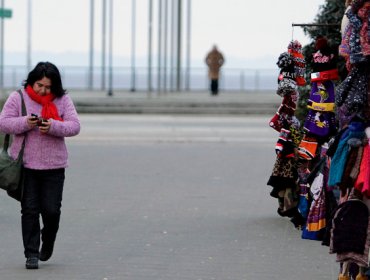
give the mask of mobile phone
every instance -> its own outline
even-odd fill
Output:
[[[32,112],[31,116],[32,118],[30,119],[34,120],[38,119],[38,115],[37,114],[33,114]]]
[[[43,127],[47,126],[47,125],[43,123],[48,121],[47,120],[42,118],[39,118],[39,120],[37,124],[39,126]]]

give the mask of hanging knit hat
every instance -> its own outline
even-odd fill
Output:
[[[310,136],[306,134],[301,141],[298,148],[298,154],[300,159],[307,160],[311,160],[314,158],[315,158],[318,146],[318,142],[316,137],[312,136]]]
[[[293,56],[288,53],[289,52],[285,52],[281,54],[280,55],[276,64],[281,69],[279,74],[278,81],[278,85],[277,94],[283,97],[286,95],[291,93],[297,91],[296,76],[294,65],[294,61]]]
[[[283,52],[285,53],[281,53],[276,64],[277,64],[278,67],[282,69],[290,67],[294,63],[293,58],[288,52]]]
[[[359,64],[352,67],[348,75],[344,81],[336,88],[335,98],[335,102],[337,107],[345,106],[346,108],[347,115],[354,113],[359,113],[364,109],[364,105],[368,103],[368,98],[367,91],[368,81],[370,77],[370,72],[366,64]]]
[[[318,36],[315,41],[315,51],[312,58],[312,68],[313,72],[325,72],[318,75],[322,76],[320,80],[338,80],[337,64],[335,52],[330,46],[326,37],[322,36]],[[311,75],[311,82],[314,82]]]
[[[293,56],[294,64],[294,68],[296,76],[296,81],[298,86],[303,86],[307,83],[304,77],[306,64],[305,59],[302,53],[302,46],[299,41],[295,40],[289,43],[288,48],[288,52]]]
[[[290,94],[284,96],[281,104],[278,109],[276,113],[272,118],[269,123],[270,127],[274,128],[276,131],[280,132],[281,128],[283,127],[288,128],[290,124],[291,121],[289,121],[294,115],[296,107],[296,102],[293,100],[294,94]]]
[[[361,44],[360,35],[360,31],[362,27],[363,24],[361,20],[355,12],[354,13],[352,8],[345,14],[348,16],[351,27],[351,33],[349,38],[350,56],[350,63],[352,64],[356,64],[364,62],[366,62],[366,58],[363,54]]]
[[[359,9],[358,13],[357,13],[362,22],[362,26],[360,32],[360,41],[361,45],[362,53],[365,56],[370,56],[370,1],[368,1]]]

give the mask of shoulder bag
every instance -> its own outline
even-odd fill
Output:
[[[13,159],[8,153],[8,149],[10,140],[10,135],[6,134],[4,139],[3,148],[0,154],[0,188],[7,191],[8,195],[13,198],[20,201],[22,196],[23,190],[23,181],[22,177],[23,165],[23,156],[25,144],[25,136],[23,140],[21,149],[18,155],[17,159]],[[18,92],[20,94],[22,102],[22,115],[25,116],[27,115],[24,101],[22,93],[19,89]]]

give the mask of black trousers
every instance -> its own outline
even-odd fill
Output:
[[[40,242],[40,237],[44,243],[51,243],[55,241],[60,221],[62,196],[65,177],[65,169],[45,170],[34,170],[25,168],[24,175],[24,191],[21,203],[22,209],[21,211],[22,215],[22,233],[25,257],[39,256]],[[40,214],[42,218],[43,226],[41,231],[40,224]]]
[[[212,95],[217,95],[218,93],[218,79],[213,79],[211,80],[211,84],[210,86]]]

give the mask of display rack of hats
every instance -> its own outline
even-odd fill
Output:
[[[302,86],[306,83],[304,78],[305,66],[305,60],[302,53],[302,45],[296,40],[289,43],[287,51],[281,54],[278,59],[277,64],[280,69],[280,73],[278,77],[278,83],[277,94],[282,97],[282,101],[276,113],[271,119],[269,125],[279,133],[278,139],[275,146],[276,158],[272,173],[267,184],[272,187],[270,195],[278,200],[278,207],[277,211],[279,215],[292,218],[292,221],[300,220],[300,215],[297,207],[299,199],[299,192],[297,184],[297,161],[296,163],[297,148],[301,140],[300,129],[300,123],[295,114],[296,104],[298,96],[298,86]]]
[[[342,40],[338,53],[345,58],[348,75],[337,87],[335,91],[335,100],[339,129],[332,146],[331,162],[327,186],[338,189],[338,206],[335,210],[332,217],[330,243],[330,253],[336,254],[336,261],[340,263],[341,270],[338,278],[342,280],[351,279],[361,280],[368,279],[365,275],[369,265],[370,227],[369,219],[370,199],[370,157],[369,150],[370,128],[370,107],[369,103],[370,85],[370,0],[358,0],[351,3],[343,17],[342,34]]]
[[[278,81],[277,94],[283,98],[277,113],[271,118],[269,125],[279,133],[278,139],[275,147],[276,157],[272,173],[267,183],[272,188],[270,195],[278,200],[278,214],[289,218],[295,227],[301,230],[302,238],[321,241],[322,245],[329,246],[329,252],[336,255],[336,260],[340,265],[338,280],[360,279],[367,279],[369,263],[370,231],[369,221],[370,197],[370,41],[370,0],[353,1],[344,15],[342,29],[342,40],[338,53],[345,58],[348,75],[343,81],[339,82],[335,51],[330,48],[326,38],[319,36],[315,43],[315,51],[312,55],[311,91],[307,103],[308,113],[301,123],[295,116],[296,103],[298,95],[298,87],[305,85],[304,75],[305,63],[300,43],[296,40],[289,43],[288,50],[279,56],[277,64],[280,69]]]
[[[302,225],[302,238],[316,240],[321,240],[327,243],[329,236],[327,229],[330,220],[330,213],[337,205],[332,188],[327,185],[328,176],[330,164],[330,158],[328,155],[328,143],[337,131],[337,124],[334,110],[335,108],[335,81],[339,79],[335,52],[330,47],[325,37],[319,36],[315,42],[315,51],[312,56],[311,90],[307,103],[308,112],[303,124],[303,138],[298,148],[298,158],[300,162],[305,162],[305,166],[309,167],[310,173],[307,177],[306,182],[306,189],[309,209]],[[299,180],[303,180],[302,176],[299,172]]]

